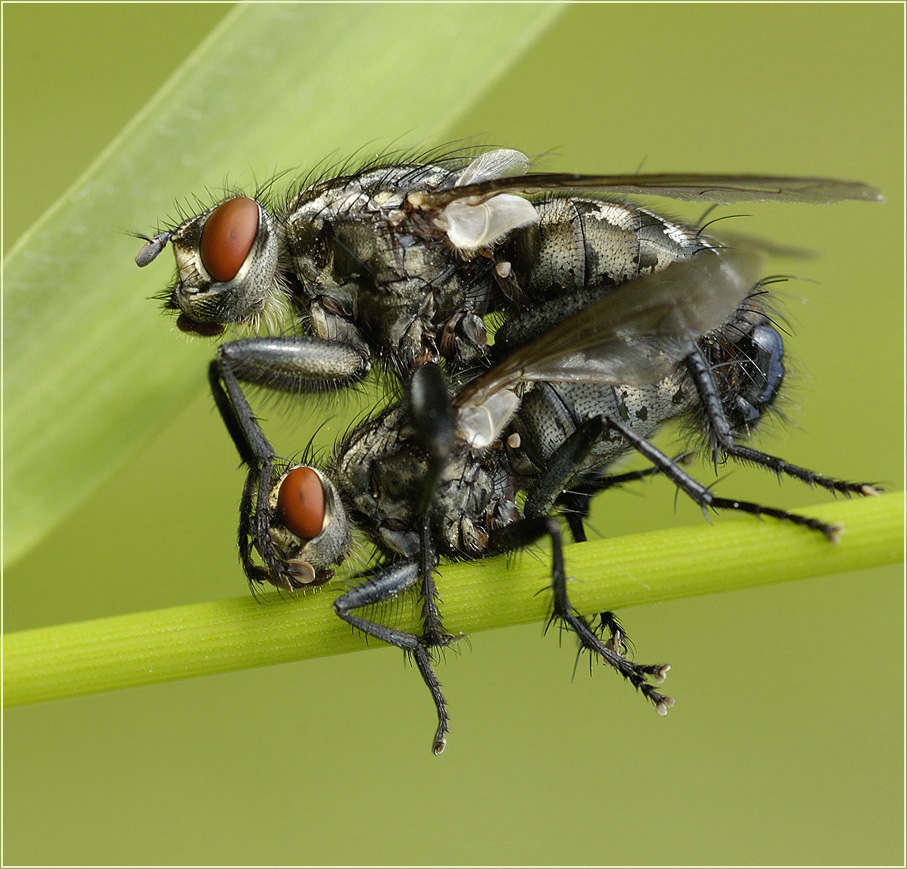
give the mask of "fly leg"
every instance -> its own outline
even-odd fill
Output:
[[[448,645],[453,638],[443,630],[434,575],[437,556],[431,540],[430,513],[440,478],[454,446],[455,436],[454,417],[443,374],[437,364],[426,364],[416,369],[409,384],[408,397],[409,405],[415,427],[417,443],[428,459],[427,470],[420,487],[414,513],[419,526],[421,587],[423,606],[423,642],[427,648]]]
[[[653,467],[639,471],[616,475],[610,475],[598,478],[591,482],[578,485],[574,483],[556,499],[556,504],[562,508],[574,542],[585,542],[587,538],[585,523],[590,511],[592,499],[599,493],[607,489],[642,479],[657,473],[657,469]]]
[[[300,336],[290,338],[262,337],[239,340],[222,344],[217,351],[216,363],[224,379],[233,378],[237,380],[289,393],[312,392],[332,390],[358,382],[368,373],[371,361],[351,344]]]
[[[549,459],[545,470],[534,482],[524,507],[527,518],[494,533],[489,542],[490,550],[508,551],[528,544],[546,534],[552,539],[552,587],[554,603],[552,619],[567,625],[577,634],[582,647],[616,669],[651,701],[661,715],[675,702],[654,689],[646,679],[652,675],[658,683],[663,682],[669,665],[641,665],[626,659],[621,655],[623,630],[613,613],[607,612],[599,617],[611,633],[611,638],[603,642],[587,620],[575,610],[568,598],[560,526],[549,512],[589,451],[601,437],[606,427],[603,417],[594,417],[583,422]]]
[[[209,369],[209,381],[216,405],[244,464],[254,471],[261,472],[265,465],[273,462],[275,454],[252,411],[241,386],[240,381],[288,392],[309,391],[340,386],[359,380],[368,371],[368,363],[355,349],[343,344],[304,338],[256,338],[221,344]]]
[[[641,480],[662,472],[660,468],[653,466],[641,470],[617,474],[611,474],[598,476],[592,475],[581,484],[572,483],[556,500],[556,505],[563,509],[563,515],[568,525],[574,542],[585,542],[587,538],[585,527],[585,521],[590,513],[592,498],[605,490]],[[623,655],[625,645],[633,647],[615,613],[610,611],[604,611],[599,614],[597,630],[601,634],[608,633],[609,637],[607,644]],[[683,462],[691,453],[686,451],[675,458],[674,462]]]
[[[266,507],[272,484],[276,456],[248,402],[239,381],[247,382],[289,392],[331,388],[361,379],[368,370],[368,362],[354,349],[344,344],[301,337],[291,338],[259,338],[230,342],[221,346],[209,369],[209,381],[217,408],[244,464],[249,468],[242,497],[238,535],[240,559],[250,583],[269,581],[281,588],[292,590],[303,586],[273,547],[270,535],[270,513]],[[256,565],[252,558],[253,545],[261,556],[266,568]]]
[[[798,479],[810,486],[819,486],[835,494],[841,493],[849,497],[851,494],[878,495],[878,489],[874,484],[849,482],[828,477],[787,462],[781,458],[770,455],[734,441],[734,432],[727,417],[711,367],[700,348],[696,347],[685,360],[688,369],[696,385],[708,422],[709,433],[713,446],[713,456],[716,466],[721,453],[740,461],[766,467],[780,476],[785,475]]]
[[[538,517],[547,516],[555,504],[566,508],[565,517],[575,543],[587,540],[583,521],[588,514],[592,498],[596,493],[609,487],[657,473],[659,469],[655,467],[641,471],[619,475],[603,476],[585,486],[565,488],[589,451],[604,433],[605,425],[603,417],[594,417],[583,422],[564,442],[549,459],[545,470],[534,482],[525,506],[525,512],[528,517]],[[602,631],[608,630],[610,635],[607,645],[621,655],[626,636],[613,611],[606,611],[599,614],[599,626]]]
[[[584,617],[577,612],[570,602],[567,592],[567,577],[565,571],[561,531],[557,520],[551,516],[530,517],[499,530],[492,535],[489,542],[489,553],[510,551],[529,545],[545,535],[550,537],[552,544],[552,574],[553,612],[550,622],[557,621],[567,625],[577,636],[583,648],[616,670],[652,703],[660,715],[665,715],[674,702],[673,698],[660,693],[647,681],[650,676],[659,684],[664,681],[670,664],[643,665],[624,658],[618,650],[621,644],[622,630],[614,618],[612,624],[619,633],[614,634],[612,641],[603,642]]]
[[[649,468],[620,474],[602,475],[589,475],[581,484],[571,483],[569,489],[562,489],[553,503],[564,509],[564,515],[574,542],[585,542],[587,538],[584,523],[589,513],[593,496],[607,489],[643,479],[661,472],[661,468],[654,465]],[[586,421],[559,449],[549,461],[549,471],[539,478],[546,495],[538,500],[531,497],[526,506],[528,515],[539,515],[541,507],[546,498],[550,498],[553,491],[566,484],[572,473],[603,432],[605,426],[601,416]],[[598,614],[597,632],[603,635],[607,632],[606,645],[621,656],[625,645],[631,645],[625,632],[615,613],[611,611],[604,611]],[[690,453],[682,453],[675,461],[683,461]]]
[[[418,584],[422,573],[421,565],[410,560],[386,567],[354,588],[348,591],[335,601],[334,608],[337,615],[357,629],[384,642],[397,647],[412,656],[432,696],[437,710],[438,726],[434,739],[432,749],[435,755],[442,753],[446,744],[446,735],[449,730],[449,718],[440,684],[432,668],[429,649],[424,639],[410,633],[393,629],[353,614],[353,610],[388,601]]]
[[[415,431],[416,446],[427,456],[426,472],[414,497],[413,517],[419,532],[419,550],[417,558],[389,566],[339,598],[334,604],[337,615],[366,634],[402,649],[413,658],[435,703],[438,719],[438,726],[433,743],[433,752],[437,755],[443,752],[449,727],[449,717],[440,684],[433,669],[431,658],[432,650],[449,645],[456,638],[444,631],[434,575],[438,559],[431,537],[430,515],[438,483],[454,444],[455,435],[453,415],[444,378],[437,364],[425,364],[415,371],[408,387],[408,404]],[[413,587],[418,587],[422,602],[422,633],[418,635],[393,629],[354,614],[354,610],[388,600]]]
[[[558,448],[547,461],[545,469],[534,479],[523,510],[528,517],[540,517],[548,515],[557,501],[563,496],[565,488],[591,449],[602,436],[606,427],[603,417],[598,416],[584,421],[575,430]]]
[[[240,561],[251,586],[281,575],[280,560],[271,543],[267,530],[267,511],[257,507],[261,504],[266,504],[271,485],[275,453],[260,426],[235,378],[222,378],[218,361],[213,361],[209,368],[209,380],[215,404],[244,464],[249,468],[245,482],[241,501],[238,534]],[[253,543],[268,567],[262,568],[253,561],[252,554]],[[284,582],[279,582],[282,587],[293,588]]]
[[[571,486],[569,490],[564,489],[590,450],[604,433],[605,426],[602,417],[595,417],[582,422],[549,459],[545,470],[536,479],[529,493],[525,506],[525,512],[528,517],[540,517],[547,516],[555,504],[567,507],[565,517],[575,542],[584,542],[586,538],[584,520],[588,514],[592,496],[608,485],[595,485],[584,490]],[[613,612],[607,611],[600,614],[600,624],[610,629],[610,639],[606,644],[620,654],[624,637]],[[621,476],[632,479],[655,472],[655,467],[646,471]],[[603,483],[610,478],[604,477],[598,482]]]
[[[795,514],[776,508],[768,507],[752,502],[718,497],[713,494],[710,489],[693,478],[672,459],[620,421],[611,417],[606,417],[605,421],[609,427],[621,434],[633,448],[645,457],[657,467],[689,497],[700,506],[706,516],[708,510],[735,510],[758,516],[768,516],[820,532],[831,542],[837,542],[840,537],[841,529],[839,525],[828,524],[816,519]]]
[[[557,497],[555,504],[564,509],[564,516],[570,529],[574,542],[585,542],[587,538],[584,523],[590,512],[592,499],[603,491],[648,478],[662,472],[660,468],[654,466],[640,470],[618,474],[598,475],[590,474],[582,483],[574,484]],[[681,462],[691,453],[683,453],[673,461]]]

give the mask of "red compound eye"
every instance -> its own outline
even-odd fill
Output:
[[[259,225],[259,208],[255,201],[246,197],[237,197],[221,204],[209,215],[202,232],[200,252],[202,261],[209,274],[218,282],[227,282],[234,278],[249,254],[256,237]]]
[[[309,539],[317,537],[322,531],[325,518],[325,499],[323,486],[317,474],[312,468],[303,466],[291,471],[282,481],[278,495],[277,508],[281,519],[286,528],[300,538]]]

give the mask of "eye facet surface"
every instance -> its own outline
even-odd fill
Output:
[[[325,499],[323,485],[318,475],[312,468],[303,466],[290,471],[282,482],[278,494],[277,507],[281,520],[287,529],[297,536],[304,539],[312,539],[318,536],[323,529],[325,517]]]
[[[254,243],[259,228],[259,208],[255,201],[247,197],[236,197],[225,202],[216,208],[207,219],[202,233],[200,249],[202,262],[209,274],[218,282],[228,282],[234,278],[245,261]]]

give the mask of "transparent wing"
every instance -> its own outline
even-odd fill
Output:
[[[475,447],[490,444],[520,404],[516,393],[520,384],[536,381],[596,383],[606,385],[644,385],[656,382],[691,351],[693,343],[703,335],[725,324],[758,281],[761,259],[755,252],[705,249],[690,260],[673,264],[657,273],[626,282],[524,346],[461,390],[454,400],[462,430]]]
[[[473,159],[466,167],[456,180],[456,186],[472,186],[491,179],[496,179],[508,176],[518,176],[525,175],[531,165],[527,156],[519,151],[511,149],[497,149],[482,153]]]
[[[884,201],[884,197],[878,189],[861,182],[817,177],[721,174],[675,173],[625,175],[592,175],[549,173],[532,174],[521,177],[490,177],[490,171],[475,172],[487,179],[474,183],[464,183],[462,175],[457,186],[439,192],[411,194],[411,203],[424,210],[440,209],[454,201],[477,205],[500,193],[527,195],[555,191],[578,190],[619,194],[659,196],[682,200],[728,204],[746,201],[767,201],[824,204],[847,200]]]

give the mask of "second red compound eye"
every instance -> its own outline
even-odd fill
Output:
[[[322,531],[325,518],[325,499],[323,485],[317,473],[310,467],[301,466],[289,472],[281,483],[277,501],[277,507],[281,520],[287,529],[300,538],[309,539],[317,537]]]
[[[259,228],[259,208],[255,200],[245,197],[237,197],[221,204],[209,216],[202,231],[200,250],[203,266],[217,282],[227,282],[234,278],[245,261],[254,243]]]

